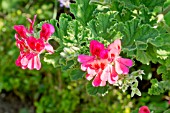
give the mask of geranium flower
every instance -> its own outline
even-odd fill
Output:
[[[124,58],[123,58],[120,56],[119,55],[121,51],[121,41],[119,40],[115,40],[113,43],[108,46],[109,54],[109,61],[110,59],[113,63],[114,61],[115,67],[115,69],[118,74],[128,74],[129,70],[128,66],[129,67],[133,65],[133,64],[132,60]]]
[[[150,111],[148,107],[147,106],[143,106],[139,108],[139,112],[137,113],[150,113]]]
[[[29,68],[30,69],[35,69],[39,70],[41,68],[40,55],[44,50],[46,50],[50,53],[52,54],[54,52],[53,48],[48,42],[49,37],[53,34],[55,30],[53,26],[51,24],[45,23],[42,26],[42,28],[40,32],[40,38],[38,38],[38,39],[33,36],[34,34],[33,26],[35,22],[36,16],[37,15],[35,15],[33,20],[29,19],[28,20],[30,23],[30,28],[28,29],[24,27],[26,26],[20,25],[15,25],[14,28],[15,29],[17,33],[15,35],[16,42],[17,46],[20,50],[20,54],[17,60],[16,61],[16,65],[22,68],[23,69]]]
[[[110,83],[108,84],[114,84],[119,78],[118,74],[128,74],[129,70],[129,67],[133,65],[133,64],[132,60],[124,58],[123,59],[120,55],[119,57],[121,50],[121,43],[119,39],[118,39],[108,46],[108,48],[105,48],[103,44],[95,40],[92,40],[90,43],[90,50],[91,56],[87,55],[80,55],[78,56],[78,60],[81,64],[81,70],[86,71],[87,71],[86,78],[87,80],[91,80],[93,79],[92,85],[95,87],[101,86],[105,86],[107,81]]]
[[[66,6],[64,7],[68,8],[70,7],[70,0],[58,0],[60,3],[60,7]]]

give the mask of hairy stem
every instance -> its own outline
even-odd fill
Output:
[[[54,8],[53,19],[56,19],[57,15],[57,10],[58,0],[54,0]]]

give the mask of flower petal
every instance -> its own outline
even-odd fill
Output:
[[[55,27],[54,29],[53,25],[46,23],[45,22],[42,26],[42,28],[40,32],[40,38],[44,39],[46,42],[50,36],[55,32]]]
[[[99,57],[100,57],[100,52],[104,50],[104,44],[101,43],[95,40],[92,40],[90,43],[90,51],[93,56],[95,56],[95,55]]]
[[[26,36],[27,32],[27,28],[26,30],[25,26],[21,25],[14,25],[14,28],[19,35],[23,38],[27,38],[27,34]]]
[[[129,70],[129,68],[123,64],[118,62],[119,61],[115,61],[115,69],[118,74],[128,74]]]
[[[111,43],[108,47],[109,53],[109,57],[111,58],[115,58],[114,57],[119,55],[121,51],[121,43],[120,39],[115,40],[112,44]]]
[[[123,72],[121,68],[120,67],[120,63],[117,61],[115,61],[115,69],[118,74],[122,74]]]
[[[100,77],[101,73],[98,73],[94,79],[92,83],[93,86],[96,87],[100,86],[101,82],[101,81]]]
[[[89,67],[87,69],[87,73],[91,75],[96,75],[96,70],[92,69]]]
[[[106,81],[101,81],[100,86],[105,86],[106,85]]]
[[[45,49],[51,54],[55,53],[54,52],[54,50],[52,46],[48,43],[45,44]]]
[[[150,113],[150,111],[148,107],[147,106],[143,106],[139,108],[139,112],[137,113]]]
[[[119,62],[129,67],[133,65],[133,61],[131,59],[123,58],[119,58],[117,59],[118,61]]]
[[[111,72],[110,67],[112,65],[107,65],[103,71],[102,72],[101,77],[100,77],[102,81],[107,81],[109,76],[110,76],[110,70]]]
[[[34,15],[34,19],[32,20],[28,18],[26,19],[30,22],[30,26],[29,33],[33,33],[34,32],[33,28],[36,18],[37,15]]]
[[[116,72],[114,67],[112,65],[111,69],[111,73],[108,78],[108,82],[111,84],[114,84],[118,79],[118,74]]]
[[[111,43],[108,47],[109,50],[114,49],[118,50],[120,53],[121,49],[121,43],[120,39],[115,40],[112,44]]]
[[[40,70],[41,66],[41,64],[39,56],[38,55],[34,57],[34,68],[38,70]]]
[[[86,63],[89,62],[94,61],[95,56],[94,58],[94,56],[83,55],[79,55],[78,58],[78,62],[82,63]]]
[[[21,60],[21,65],[23,66],[27,66],[29,60],[28,60],[26,56],[24,56]]]
[[[107,59],[108,57],[108,50],[106,48],[104,51],[103,49],[100,53],[100,58],[103,59]]]
[[[86,79],[90,81],[94,76],[95,75],[86,74]]]
[[[30,59],[28,63],[28,66],[27,66],[30,70],[34,69],[34,57]]]

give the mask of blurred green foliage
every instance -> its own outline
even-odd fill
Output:
[[[33,106],[35,106],[35,112],[38,113],[101,113],[130,113],[132,112],[137,113],[140,106],[144,105],[148,105],[151,110],[156,110],[156,113],[161,113],[169,107],[168,103],[165,97],[170,95],[165,93],[165,95],[154,96],[150,96],[144,93],[141,97],[137,97],[131,98],[128,92],[124,93],[119,90],[115,87],[113,91],[111,91],[105,96],[90,96],[86,93],[85,88],[87,82],[82,80],[75,81],[71,81],[68,76],[67,72],[61,72],[61,70],[50,65],[49,65],[41,60],[43,66],[40,71],[32,70],[23,70],[15,65],[15,61],[19,55],[19,51],[15,44],[15,40],[14,36],[15,32],[12,27],[17,24],[22,24],[28,26],[25,18],[32,18],[34,14],[38,14],[36,24],[42,21],[47,20],[53,18],[55,5],[56,0],[50,0],[46,1],[42,0],[1,0],[0,11],[0,60],[0,92],[13,92],[24,102],[31,101]],[[58,3],[58,15],[61,13],[68,13],[69,9],[64,8],[60,8]],[[151,67],[147,66],[140,67],[148,74],[153,75],[150,73]],[[165,21],[169,22],[169,13],[165,17]],[[152,77],[145,76],[144,79],[146,81]],[[21,112],[26,113],[27,111],[21,108]],[[170,4],[169,0],[167,0],[166,5]],[[82,20],[82,23],[84,23],[89,20]]]

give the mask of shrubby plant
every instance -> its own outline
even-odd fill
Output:
[[[34,27],[34,32],[30,34],[25,28],[21,28],[19,33],[16,28],[16,26],[14,27],[18,34],[14,37],[21,37],[22,41],[17,40],[19,49],[23,52],[29,50],[35,52],[36,56],[42,54],[43,60],[48,64],[52,64],[55,69],[59,72],[64,73],[61,78],[67,82],[68,74],[72,81],[83,87],[86,86],[86,91],[91,95],[104,96],[106,99],[110,92],[114,92],[114,88],[118,92],[122,92],[129,93],[130,90],[131,97],[145,95],[146,99],[142,97],[136,100],[139,104],[134,111],[139,113],[148,112],[168,112],[168,103],[169,97],[166,98],[166,101],[162,102],[158,99],[151,99],[153,95],[162,95],[169,91],[170,82],[169,73],[169,58],[170,54],[169,44],[170,46],[169,21],[166,15],[170,7],[165,5],[170,1],[162,0],[149,0],[145,1],[141,0],[76,0],[75,2],[69,5],[70,11],[74,16],[70,16],[69,14],[61,14],[58,20],[54,19],[42,21]],[[37,106],[37,112],[56,112],[55,106],[56,101],[52,97],[48,98],[48,95],[44,95],[40,100],[40,102],[35,102],[35,106]],[[19,61],[19,67],[39,70],[40,66],[34,62],[33,57],[28,57],[24,55]],[[46,86],[39,89],[43,92],[46,88],[55,88],[55,83],[53,83],[53,77],[55,80],[55,76],[50,75],[50,78],[45,78],[43,79],[49,83]],[[139,87],[145,85],[144,83],[147,79],[151,84],[151,85],[147,92],[139,90]],[[70,107],[73,112],[75,107],[78,104],[77,97],[72,97],[76,101],[73,105],[68,101],[63,101],[72,106]],[[67,90],[60,91],[57,87],[57,91],[61,92],[61,94],[56,94],[54,90],[50,89],[50,92],[56,96],[61,96],[64,92],[69,94]],[[72,93],[77,95],[79,90],[76,85],[72,85],[69,91],[78,90]],[[159,103],[152,103],[147,106],[143,106],[148,102],[153,100]],[[45,49],[50,53],[42,53]],[[53,100],[50,106],[48,101]],[[31,26],[34,22],[30,20]],[[59,1],[64,5],[63,0]],[[67,95],[63,96],[64,100],[67,96]],[[65,108],[65,113],[69,109]],[[46,34],[50,34],[45,38]],[[40,35],[45,32],[45,35]],[[44,107],[48,108],[45,111]],[[38,50],[40,46],[42,49]],[[24,31],[24,37],[22,35]],[[113,110],[108,110],[109,112]]]

